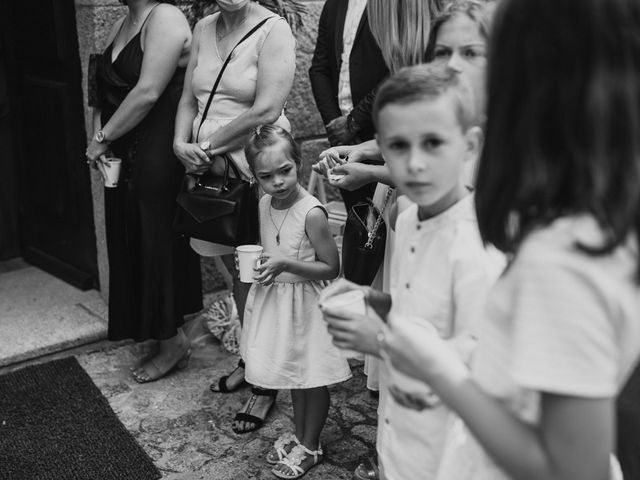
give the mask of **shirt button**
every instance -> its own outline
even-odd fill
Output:
[[[385,418],[385,424],[389,425],[390,423],[389,419],[387,418]]]
[[[406,285],[405,285],[407,289],[410,289],[410,283],[406,283]]]
[[[422,226],[419,224],[417,224],[417,230],[420,230]]]
[[[410,247],[410,251],[411,253],[415,253],[415,247],[411,246],[413,247]]]

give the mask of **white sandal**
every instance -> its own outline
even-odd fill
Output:
[[[288,432],[283,434],[274,442],[272,450],[267,454],[266,459],[268,464],[274,465],[283,460],[296,445],[300,445],[300,443],[296,436],[293,432]],[[291,447],[288,450],[287,447]]]
[[[284,459],[277,463],[277,465],[281,464],[286,466],[290,470],[291,474],[286,473],[272,468],[272,472],[276,477],[284,479],[295,479],[299,478],[308,472],[313,467],[320,463],[323,459],[323,452],[320,445],[316,451],[311,451],[301,444],[294,447]],[[306,470],[300,466],[303,460],[304,460],[309,456],[313,456],[313,462]]]

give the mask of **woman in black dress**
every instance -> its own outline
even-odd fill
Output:
[[[175,366],[184,364],[190,353],[189,341],[182,329],[185,314],[197,311],[202,307],[199,258],[189,247],[188,241],[174,234],[172,230],[176,196],[184,170],[173,154],[172,143],[176,108],[180,95],[191,42],[191,33],[187,20],[179,9],[166,3],[147,0],[125,0],[129,12],[124,18],[116,22],[108,40],[108,46],[98,61],[96,74],[99,114],[94,136],[87,149],[88,160],[95,167],[103,168],[104,155],[108,150],[123,161],[117,188],[105,188],[105,209],[109,275],[109,321],[108,336],[110,340],[133,339],[137,341],[156,340],[157,344],[151,355],[133,367],[133,377],[140,382],[153,381],[163,376]]]

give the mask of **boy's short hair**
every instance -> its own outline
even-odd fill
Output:
[[[377,130],[380,111],[388,105],[393,104],[405,105],[424,100],[432,100],[451,92],[454,98],[458,123],[463,131],[478,124],[477,114],[472,91],[469,85],[456,73],[440,65],[423,64],[403,68],[383,82],[377,93],[372,114],[374,124]]]

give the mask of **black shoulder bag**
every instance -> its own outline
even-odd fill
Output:
[[[230,246],[256,243],[259,237],[258,199],[256,186],[242,178],[238,168],[229,154],[225,153],[216,156],[224,159],[224,174],[221,175],[208,171],[201,175],[186,174],[177,198],[178,207],[173,225],[175,231],[186,236]],[[211,103],[223,74],[236,48],[260,28],[271,16],[257,24],[236,44],[227,57],[213,86],[201,118],[196,137],[198,142],[199,131],[207,116]],[[232,170],[236,178],[229,176]]]
[[[356,204],[349,211],[344,231],[342,245],[342,266],[344,277],[349,280],[361,285],[371,285],[383,261],[387,234],[385,221],[383,215],[394,189],[389,187],[380,211],[369,201]],[[374,220],[373,225],[369,228],[369,219],[371,215]]]

